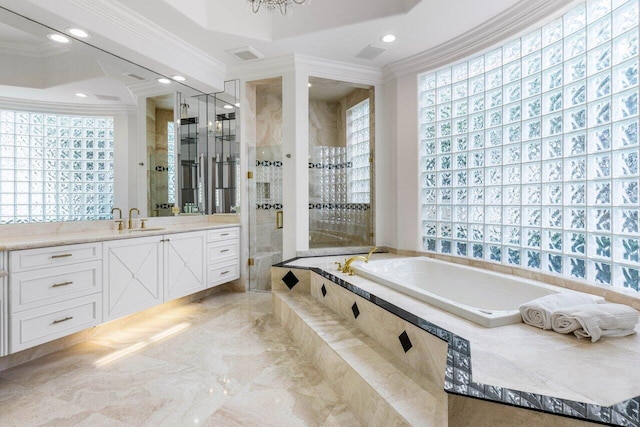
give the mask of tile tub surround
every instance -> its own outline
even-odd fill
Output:
[[[473,350],[469,372],[460,371],[455,363],[456,359],[449,357],[448,377],[459,378],[468,377],[468,382],[450,383],[447,391],[502,403],[607,423],[624,424],[622,420],[628,421],[630,425],[640,425],[638,411],[640,404],[640,373],[634,368],[640,357],[640,338],[636,335],[620,339],[609,339],[594,345],[571,337],[537,329],[520,324],[491,329],[486,329],[446,312],[358,276],[350,277],[336,272],[333,262],[344,257],[325,257],[293,260],[279,264],[278,270],[295,274],[302,272],[321,275],[326,286],[334,283],[343,288],[383,307],[386,311],[395,312],[409,322],[435,335],[441,334],[450,344],[455,335],[468,343]],[[376,254],[376,258],[395,257],[390,254]]]
[[[211,426],[232,425],[305,426],[309,425],[358,426],[358,422],[315,368],[307,361],[271,315],[271,295],[258,293],[222,293],[198,302],[175,308],[135,322],[120,330],[105,331],[88,342],[0,373],[0,426],[68,425],[141,426],[168,426],[193,425]]]

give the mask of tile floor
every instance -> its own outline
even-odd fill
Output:
[[[271,295],[264,293],[237,293],[223,292],[196,303],[170,309],[150,318],[139,320],[119,330],[106,327],[97,330],[92,340],[0,373],[0,426],[89,426],[93,427],[142,426],[358,426],[358,421],[289,338],[271,315]]]

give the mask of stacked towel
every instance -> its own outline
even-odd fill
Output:
[[[611,303],[604,304],[586,304],[563,308],[555,311],[552,315],[552,326],[554,331],[561,333],[568,333],[572,332],[579,338],[591,338],[592,343],[598,341],[602,336],[615,337],[620,337],[630,335],[634,333],[634,328],[638,321],[638,312],[634,309],[626,305]]]
[[[521,305],[519,309],[525,323],[543,329],[552,329],[551,314],[560,309],[573,306],[587,304],[597,304],[606,302],[603,298],[586,294],[570,292],[562,292],[558,293],[550,294]]]

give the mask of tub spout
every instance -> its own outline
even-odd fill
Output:
[[[367,257],[359,255],[357,255],[348,259],[345,263],[342,270],[343,273],[346,273],[352,276],[355,274],[353,268],[351,264],[356,261],[363,261],[368,264],[368,255]]]

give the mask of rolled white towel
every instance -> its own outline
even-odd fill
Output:
[[[598,341],[602,336],[615,337],[620,337],[630,335],[634,333],[634,328],[638,321],[638,311],[627,305],[611,303],[604,304],[586,304],[563,308],[556,311],[552,314],[552,323],[554,331],[562,333],[567,333],[572,332],[579,338],[591,338],[592,343]]]
[[[567,307],[584,304],[598,304],[606,302],[603,298],[588,294],[573,292],[559,292],[541,297],[520,305],[519,309],[524,323],[543,329],[552,329],[551,314],[555,311]]]

